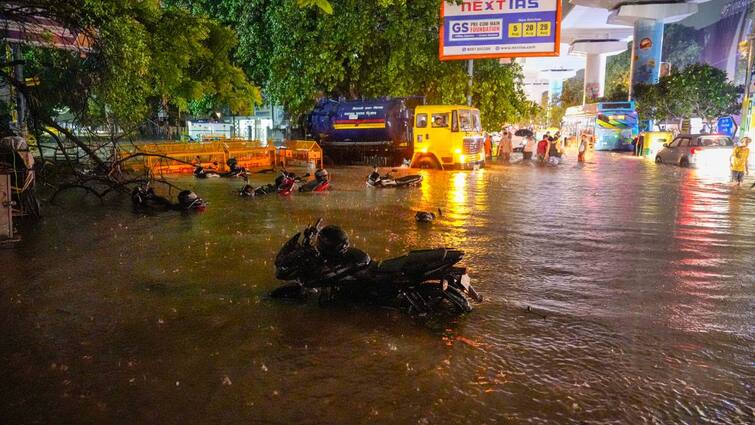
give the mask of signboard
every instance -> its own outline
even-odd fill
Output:
[[[736,125],[733,117],[729,116],[725,116],[718,119],[717,124],[717,133],[723,134],[728,136],[733,137],[736,132]]]
[[[559,56],[559,48],[561,12],[561,0],[465,0],[457,4],[447,1],[441,2],[441,18],[439,46],[441,60],[455,60],[536,56]]]

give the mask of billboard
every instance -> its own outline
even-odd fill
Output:
[[[441,18],[439,46],[441,60],[453,60],[537,56],[559,56],[559,48],[561,12],[561,0],[465,0],[458,3],[445,1],[441,3]]]

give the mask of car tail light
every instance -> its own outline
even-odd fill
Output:
[[[694,155],[695,153],[696,155],[696,153],[701,151],[701,149],[696,147],[693,147],[692,149],[691,147],[690,154]]]

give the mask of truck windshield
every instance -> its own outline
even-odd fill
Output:
[[[459,127],[461,131],[480,131],[481,129],[480,119],[479,115],[479,111],[475,110],[458,110],[459,122]]]
[[[474,127],[474,131],[481,131],[482,128],[481,125],[479,110],[473,110],[472,113]]]

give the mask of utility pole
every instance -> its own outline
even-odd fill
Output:
[[[468,106],[472,106],[472,89],[473,85],[474,67],[474,63],[473,59],[469,59],[467,62],[468,84],[468,89],[467,102]]]
[[[11,46],[13,62],[14,61],[18,62],[14,65],[14,78],[22,84],[25,84],[23,61],[23,55],[21,49],[21,45],[18,43],[12,43]],[[25,135],[25,123],[26,119],[25,115],[26,111],[26,100],[20,90],[16,89],[17,94],[16,99],[17,118],[16,123],[18,131],[21,135]]]
[[[748,38],[747,44],[748,42],[747,65],[745,79],[745,86],[744,95],[742,103],[742,109],[740,125],[739,129],[740,137],[742,137],[748,134],[752,123],[750,121],[750,110],[751,96],[752,94],[750,90],[752,83],[753,51],[755,35],[751,34]]]

